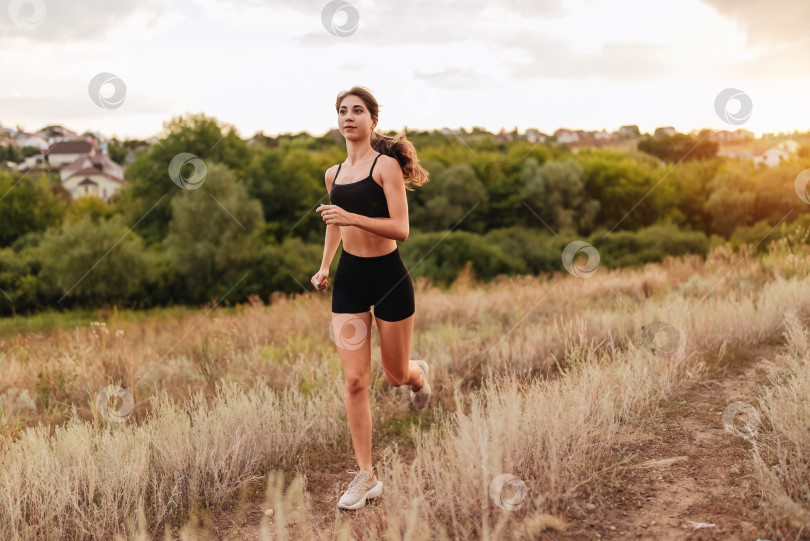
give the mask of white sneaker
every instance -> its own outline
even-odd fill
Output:
[[[341,497],[338,503],[339,508],[352,510],[357,509],[365,505],[367,499],[372,499],[378,497],[381,493],[383,484],[369,471],[361,471],[349,470],[347,472],[357,474]]]
[[[417,410],[423,409],[427,404],[431,396],[431,390],[427,379],[429,370],[427,363],[423,360],[415,360],[423,374],[423,385],[420,390],[415,392],[411,389],[410,394],[410,398],[412,403]]]

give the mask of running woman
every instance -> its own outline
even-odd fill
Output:
[[[410,231],[405,183],[421,185],[428,181],[428,172],[419,165],[414,145],[402,134],[392,138],[376,133],[379,105],[367,88],[356,86],[339,93],[336,102],[339,130],[346,140],[347,158],[343,163],[329,168],[325,174],[325,184],[331,203],[317,207],[326,226],[324,253],[320,270],[310,279],[317,290],[326,290],[331,261],[341,240],[344,246],[335,272],[332,296],[332,326],[343,367],[346,389],[346,409],[358,470],[348,470],[356,475],[337,504],[341,509],[357,509],[382,493],[382,482],[377,479],[371,457],[372,427],[369,399],[371,363],[371,338],[372,304],[379,334],[382,364],[388,381],[395,387],[409,386],[412,405],[419,411],[426,406],[431,394],[428,378],[428,366],[425,360],[409,360],[415,310],[413,280],[399,253],[396,241],[405,242]],[[345,339],[341,332],[343,328],[351,338]]]

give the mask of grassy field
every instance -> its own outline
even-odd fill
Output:
[[[417,311],[411,357],[430,361],[434,396],[428,409],[418,414],[409,406],[407,390],[390,387],[381,369],[377,334],[372,332],[372,379],[370,395],[374,428],[374,460],[385,486],[382,497],[357,512],[340,512],[334,507],[354,462],[345,414],[341,363],[330,333],[329,291],[233,307],[41,316],[31,325],[17,320],[0,323],[0,446],[0,538],[5,539],[420,539],[639,538],[628,523],[607,524],[617,489],[633,468],[649,468],[630,448],[657,415],[684,413],[678,398],[713,381],[722,389],[731,382],[718,369],[749,362],[752,351],[767,345],[772,351],[767,382],[739,398],[753,406],[761,419],[751,438],[717,434],[717,448],[737,448],[751,474],[743,490],[731,477],[723,481],[757,503],[744,517],[760,537],[793,539],[810,529],[810,435],[810,377],[807,323],[810,319],[810,255],[806,246],[779,241],[760,260],[722,245],[707,256],[673,258],[637,269],[600,270],[587,279],[567,274],[506,278],[484,285],[464,275],[446,292],[417,281]],[[686,539],[681,525],[664,528],[654,517],[632,527],[661,528],[656,538]],[[721,432],[724,422],[716,415],[689,419]],[[725,524],[693,530],[691,539],[713,538]],[[655,467],[702,458],[699,450],[687,458],[661,456]],[[503,488],[494,480],[514,476]]]

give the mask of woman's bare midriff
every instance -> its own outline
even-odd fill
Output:
[[[374,257],[388,254],[394,251],[397,247],[395,239],[388,239],[353,226],[340,226],[343,250],[353,255],[361,257]]]

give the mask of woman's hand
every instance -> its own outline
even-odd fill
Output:
[[[312,284],[314,285],[317,290],[324,290],[327,286],[327,280],[329,273],[329,269],[327,268],[325,269],[320,269],[311,279]]]
[[[322,220],[328,225],[348,226],[353,225],[352,219],[354,215],[335,205],[321,205],[316,210],[316,212],[321,212]]]

